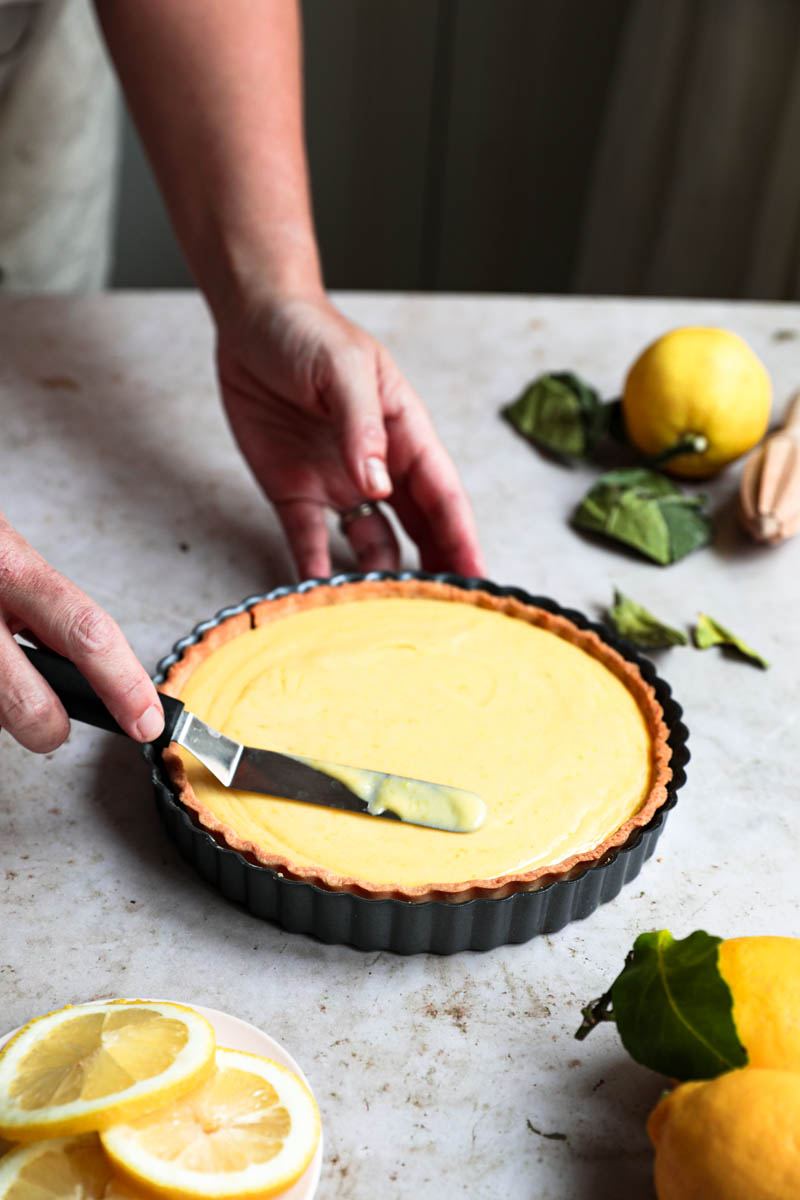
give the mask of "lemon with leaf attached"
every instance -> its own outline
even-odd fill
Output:
[[[576,1036],[583,1038],[602,1021],[614,1020],[623,1044],[635,1060],[682,1083],[660,1101],[649,1118],[648,1131],[656,1151],[654,1179],[659,1200],[795,1200],[800,1194],[800,963],[800,938],[755,936],[722,940],[699,929],[681,940],[662,930],[640,935],[606,994],[584,1009],[584,1021]]]
[[[686,1082],[664,1097],[649,1116],[648,1132],[655,1149],[654,1180],[658,1200],[795,1200],[800,1194],[800,1074],[788,1071],[748,1067],[723,1074],[711,1081]]]
[[[744,1066],[785,1070],[800,1074],[800,938],[765,936],[742,937],[724,940],[699,930],[682,939],[674,939],[667,929],[639,935],[621,971],[605,995],[584,1010],[584,1023],[576,1036],[583,1037],[599,1022],[613,1019],[625,1047],[635,1060],[676,1080],[707,1079]]]
[[[800,1073],[800,939],[787,937],[759,936],[728,939],[721,941],[718,952],[719,972],[730,988],[733,1001],[733,1018],[739,1037],[747,1052],[749,1065],[753,1067],[777,1067]]]
[[[622,414],[629,439],[642,453],[676,475],[700,478],[710,476],[752,448],[766,433],[771,405],[771,383],[767,370],[749,345],[738,335],[721,327],[687,326],[670,331],[649,345],[636,360],[627,375],[622,398]]]

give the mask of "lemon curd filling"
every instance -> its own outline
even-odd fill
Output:
[[[216,728],[248,745],[432,781],[478,793],[489,806],[485,822],[475,833],[457,834],[222,788],[188,753],[180,754],[199,805],[240,838],[301,867],[319,865],[339,875],[380,886],[444,884],[496,877],[562,861],[599,845],[640,808],[651,784],[651,742],[646,721],[634,696],[607,666],[555,633],[495,610],[434,599],[389,597],[312,608],[285,616],[234,637],[201,661],[179,691],[187,707]]]
[[[389,811],[400,819],[453,832],[474,832],[486,819],[486,805],[482,798],[473,793],[450,786],[393,775],[381,775],[365,769],[294,756],[299,761],[338,780],[366,803],[366,811],[375,816]]]

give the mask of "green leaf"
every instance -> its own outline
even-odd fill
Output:
[[[646,556],[663,565],[676,561],[709,541],[711,534],[710,520],[702,511],[705,498],[684,495],[677,486],[661,474],[644,468],[627,468],[605,473],[589,490],[573,516],[573,523],[579,528],[604,535],[633,547]]]
[[[747,644],[720,624],[713,618],[703,613],[699,613],[694,635],[696,646],[701,649],[705,649],[715,645],[724,645],[734,649],[743,656],[764,669],[769,668],[769,663]]]
[[[678,1080],[713,1078],[723,1072],[746,1065],[749,1057],[740,1042],[733,1017],[733,1001],[730,989],[718,969],[718,947],[722,940],[699,930],[678,941],[666,930],[639,935],[623,969],[611,987],[611,998],[617,1027],[624,1046],[637,1062]]]
[[[635,466],[620,468],[606,472],[600,477],[599,482],[620,488],[638,490],[657,497],[680,495],[677,485],[661,473],[649,469],[645,467]]]
[[[671,498],[666,498],[661,505],[661,511],[668,528],[671,545],[672,561],[676,561],[707,544],[711,538],[711,524],[709,518],[700,510],[705,501],[705,497],[691,497],[682,495]]]
[[[676,645],[685,645],[689,642],[686,634],[663,623],[645,608],[615,589],[614,604],[608,611],[609,619],[617,632],[635,645],[647,648],[658,648]]]
[[[555,372],[541,375],[530,384],[516,401],[502,409],[503,414],[519,433],[550,452],[569,458],[586,458],[604,433],[610,417],[605,410],[610,407],[601,402],[597,392],[573,372]]]

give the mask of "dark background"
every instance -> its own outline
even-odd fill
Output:
[[[328,287],[419,290],[563,291],[567,290],[583,191],[628,0],[304,0],[307,136],[316,220]],[[190,281],[136,137],[126,119],[114,286],[183,286]]]
[[[800,3],[796,0],[303,0],[307,137],[316,221],[327,285],[334,288],[559,293],[571,291],[789,299],[800,296]],[[183,286],[191,282],[129,122],[125,124],[114,286]],[[592,170],[604,161],[607,204],[587,223]],[[602,134],[614,112],[617,120],[612,166],[600,156]],[[591,271],[577,270],[583,230],[596,253]],[[631,217],[623,200],[639,196],[643,202]],[[636,236],[615,240],[614,221]]]

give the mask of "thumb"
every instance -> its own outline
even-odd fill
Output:
[[[388,441],[380,399],[375,356],[360,350],[347,357],[346,370],[340,362],[331,373],[325,399],[333,420],[342,455],[348,472],[359,494],[370,500],[384,499],[392,493],[392,485],[386,464]]]

